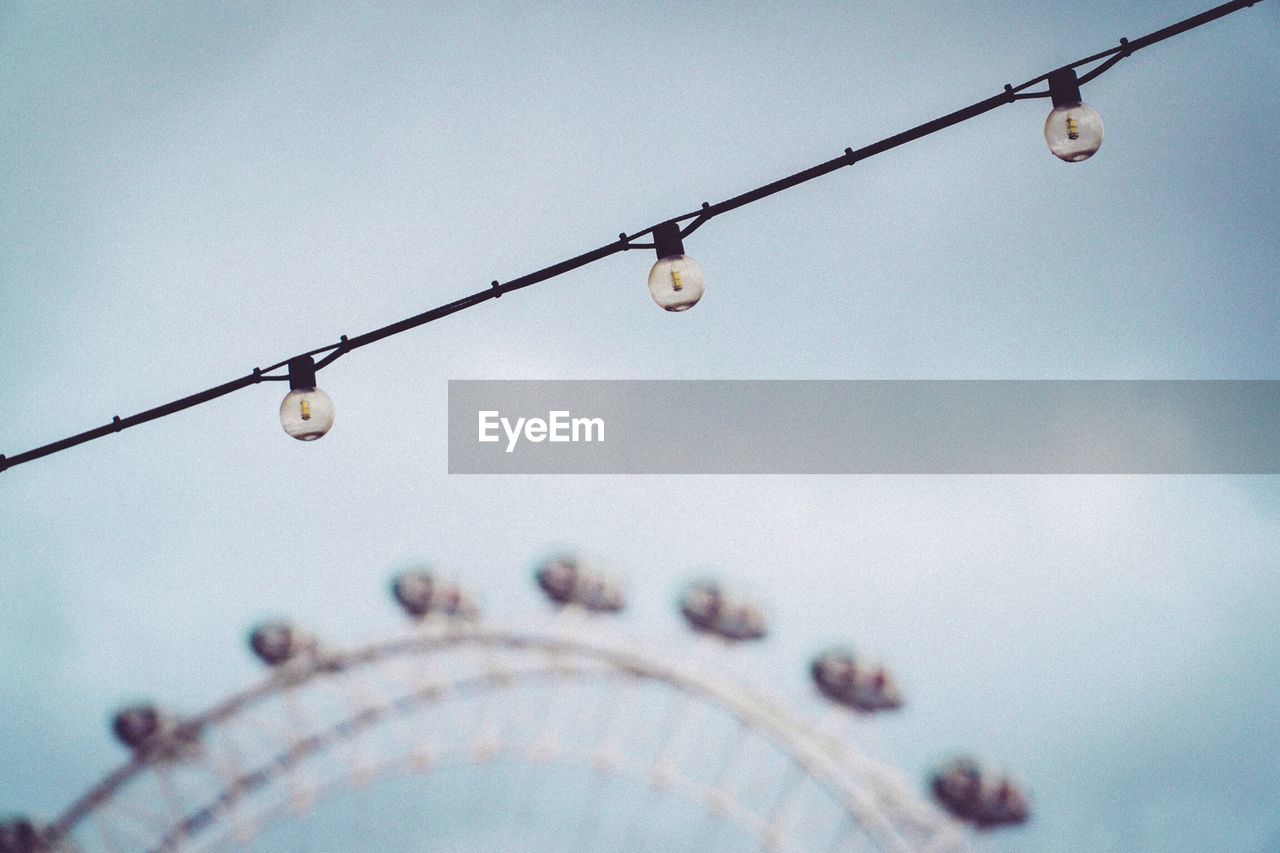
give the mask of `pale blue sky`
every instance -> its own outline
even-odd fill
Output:
[[[258,676],[241,635],[263,613],[289,613],[342,641],[369,638],[396,625],[383,579],[407,560],[447,564],[500,613],[539,608],[527,571],[550,546],[582,545],[628,573],[639,631],[676,631],[668,602],[687,573],[714,567],[770,600],[778,635],[761,655],[762,675],[803,695],[803,661],[833,638],[869,645],[897,667],[911,704],[882,730],[912,778],[951,749],[977,750],[1020,770],[1035,795],[1036,822],[995,842],[1002,850],[1273,850],[1280,842],[1280,488],[1275,477],[482,478],[445,475],[445,380],[463,378],[1280,378],[1277,214],[1280,210],[1280,10],[1266,2],[1124,60],[1083,92],[1107,123],[1103,149],[1084,165],[1057,162],[1042,143],[1045,101],[1022,102],[709,223],[685,244],[708,275],[705,300],[681,316],[657,310],[644,288],[651,255],[631,252],[345,357],[319,376],[338,411],[332,434],[308,446],[286,438],[275,415],[283,387],[268,385],[0,474],[0,805],[49,816],[123,757],[104,727],[115,703],[140,694],[193,710]],[[1063,63],[1200,11],[1208,2],[1031,4],[980,4],[579,4],[199,6],[5,3],[0,14],[0,451],[13,454],[504,280],[955,109]]]

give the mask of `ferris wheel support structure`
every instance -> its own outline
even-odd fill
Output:
[[[808,721],[777,700],[731,676],[704,655],[666,655],[602,627],[601,620],[572,609],[547,626],[527,627],[431,617],[410,634],[348,650],[330,650],[312,642],[304,653],[273,668],[269,677],[198,714],[177,720],[135,748],[130,761],[109,774],[42,831],[45,848],[57,850],[71,839],[95,838],[102,849],[173,850],[196,844],[230,826],[242,841],[267,824],[288,817],[279,797],[253,818],[248,804],[273,786],[292,791],[293,809],[340,789],[342,780],[361,786],[386,773],[449,764],[451,755],[482,764],[504,754],[536,763],[560,763],[650,782],[749,832],[765,850],[794,847],[787,828],[788,793],[764,815],[742,804],[715,778],[702,782],[683,772],[668,751],[681,721],[673,722],[656,757],[619,754],[617,733],[602,732],[593,748],[573,750],[558,743],[554,733],[540,732],[517,749],[503,741],[502,730],[528,726],[529,720],[479,720],[475,712],[451,734],[470,733],[451,749],[423,743],[380,757],[352,760],[347,776],[304,787],[294,777],[319,756],[351,746],[376,728],[458,699],[483,703],[486,697],[535,685],[564,685],[598,681],[615,691],[645,681],[677,692],[686,707],[714,708],[775,747],[799,775],[823,789],[842,806],[846,818],[833,844],[837,850],[854,836],[885,850],[967,850],[968,840],[962,826],[915,792],[895,769],[871,760],[829,732],[829,727]],[[164,809],[157,815],[128,805],[130,790],[149,778]],[[190,767],[203,767],[213,784],[179,783],[177,774]],[[307,708],[309,696],[341,696],[323,712]],[[240,729],[256,731],[257,757],[248,757]],[[527,717],[524,702],[505,703]],[[609,694],[606,705],[620,700]]]

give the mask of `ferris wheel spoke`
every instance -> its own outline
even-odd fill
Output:
[[[714,851],[717,847],[720,833],[725,825],[724,821],[716,819],[705,807],[700,820],[695,822],[688,849],[702,851]]]
[[[501,688],[508,686],[514,677],[511,668],[502,660],[500,651],[486,646],[463,647],[460,653],[473,671],[480,677],[496,688],[480,692],[475,702],[473,748],[476,762],[482,763],[493,759],[504,747],[505,719],[502,711],[506,690]]]
[[[367,787],[375,777],[373,768],[377,760],[378,750],[371,738],[379,720],[386,714],[390,704],[386,696],[368,682],[366,676],[371,668],[352,668],[344,671],[337,681],[350,715],[343,724],[349,726],[350,735],[344,737],[348,759],[350,784],[357,789]]]
[[[629,703],[636,690],[635,678],[625,674],[617,678],[611,678],[601,674],[598,683],[600,695],[593,717],[593,734],[585,742],[586,755],[592,771],[585,781],[588,795],[594,789],[597,800],[605,801],[615,793],[616,785],[614,775],[608,772],[617,762],[617,740],[613,737],[619,709],[630,707]],[[601,831],[600,809],[581,809],[572,849],[592,849],[595,845],[589,844]]]
[[[596,845],[590,844],[600,832],[602,822],[600,816],[614,792],[615,780],[613,776],[604,774],[593,766],[591,773],[586,776],[585,785],[588,795],[593,789],[598,808],[585,808],[580,811],[571,849],[578,850],[596,849]]]
[[[406,659],[403,665],[394,668],[405,673],[404,681],[411,687],[404,707],[422,708],[427,712],[422,715],[421,723],[427,728],[425,740],[417,740],[418,756],[429,759],[421,763],[422,769],[426,769],[434,752],[443,750],[451,735],[458,737],[472,725],[472,721],[463,719],[461,695],[434,656],[428,656],[414,667],[408,666],[415,661]]]
[[[122,849],[108,825],[104,814],[97,810],[90,818],[94,831],[106,853],[121,853]]]
[[[668,737],[659,760],[675,764],[679,764],[679,758],[682,753],[687,757],[697,743],[696,736],[707,712],[706,705],[687,694],[682,694],[681,707],[677,716],[670,725]]]
[[[285,717],[284,727],[286,731],[282,740],[288,751],[297,751],[304,738],[314,736],[321,730],[321,724],[306,707],[297,694],[295,687],[289,686],[283,691],[281,709]],[[286,795],[298,813],[306,813],[312,802],[315,783],[310,774],[310,769],[304,761],[294,772],[287,775]]]
[[[740,742],[730,755],[717,779],[714,791],[722,808],[729,808],[733,803],[741,801],[740,791],[759,778],[759,758],[758,751],[760,746],[751,729],[744,724],[741,728],[743,735]]]
[[[542,744],[551,749],[558,748],[561,730],[556,724],[557,698],[563,696],[561,688],[563,681],[571,677],[573,670],[563,655],[549,651],[539,658],[546,670],[546,676],[537,692],[537,702],[528,704],[529,725],[527,730],[531,744]]]
[[[367,701],[375,702],[380,707],[386,722],[380,727],[379,742],[384,750],[389,750],[394,755],[406,757],[406,768],[412,770],[421,769],[418,765],[419,739],[412,723],[416,711],[423,707],[422,701],[414,697],[396,671],[392,660],[383,659],[373,662],[361,676]]]
[[[584,747],[594,770],[598,773],[605,773],[616,759],[619,741],[618,734],[620,711],[629,707],[636,690],[635,679],[629,675],[600,673],[595,680],[599,694],[591,720],[591,734],[584,741]]]
[[[144,849],[148,843],[147,839],[162,835],[168,826],[163,817],[131,801],[126,797],[115,797],[103,806],[103,812],[114,830],[113,837],[121,839],[128,849]]]
[[[236,744],[230,727],[223,725],[209,728],[205,733],[203,740],[205,750],[209,758],[209,765],[213,770],[224,788],[232,786],[241,774],[241,769],[244,765],[242,753]]]
[[[223,736],[228,749],[227,765],[238,769],[254,764],[258,757],[277,752],[282,744],[287,748],[294,748],[307,736],[319,730],[322,725],[299,698],[297,686],[286,682],[270,701],[243,709],[236,717],[222,721],[216,728]],[[231,732],[238,732],[243,739],[237,744]]]
[[[677,757],[673,752],[673,748],[692,715],[697,713],[698,703],[694,696],[682,690],[675,693],[672,698],[672,705],[663,725],[659,727],[657,744],[649,770],[655,786],[662,786],[670,777],[679,771]]]
[[[599,721],[598,730],[592,749],[593,761],[599,770],[607,770],[610,763],[615,761],[619,745],[624,740],[626,720],[624,715],[637,707],[644,683],[635,673],[623,672],[610,677],[603,692],[602,701],[604,705]]]
[[[185,813],[182,796],[171,771],[170,767],[163,763],[159,763],[152,769],[164,805],[167,813],[172,832],[176,832],[180,841],[184,833],[183,828]]]
[[[793,762],[788,766],[772,804],[765,815],[770,827],[782,827],[788,813],[792,807],[797,790],[807,777],[802,768]]]
[[[439,700],[444,692],[444,687],[436,675],[437,668],[431,661],[419,662],[417,666],[410,666],[411,658],[392,657],[385,661],[384,669],[393,683],[403,688],[395,704],[406,723],[407,732],[412,741],[411,752],[413,767],[417,772],[425,772],[430,769],[439,755],[441,748],[440,732],[433,730],[430,721],[454,710],[448,703]],[[442,726],[437,728],[445,729],[457,727]]]

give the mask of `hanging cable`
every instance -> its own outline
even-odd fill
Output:
[[[339,342],[293,356],[239,378],[125,418],[117,416],[108,424],[8,457],[0,454],[0,471],[204,403],[259,382],[290,380],[290,375],[267,375],[305,359],[314,359],[314,370],[322,369],[350,351],[418,327],[509,293],[550,279],[632,248],[657,248],[660,258],[650,275],[650,289],[656,301],[669,310],[684,310],[697,301],[692,292],[702,293],[702,275],[696,264],[684,254],[681,240],[713,218],[983,114],[1005,104],[1025,99],[1054,98],[1055,108],[1046,124],[1045,137],[1056,156],[1072,161],[1089,157],[1101,142],[1101,122],[1094,128],[1090,123],[1097,113],[1079,101],[1078,86],[1091,81],[1139,50],[1254,5],[1258,0],[1234,0],[1133,40],[1121,39],[1118,45],[1043,74],[1017,86],[1006,85],[1001,93],[858,149],[846,148],[843,155],[715,204],[703,203],[699,209],[630,234],[621,233],[616,241],[504,283],[493,281],[489,287],[441,306],[350,338],[342,336]],[[654,243],[640,244],[632,241],[653,234]],[[1078,77],[1075,70],[1093,63],[1100,63]],[[1040,83],[1048,84],[1045,91],[1025,91]],[[298,386],[296,368],[291,385]],[[1081,107],[1088,112],[1071,113]],[[332,421],[331,407],[326,416]]]

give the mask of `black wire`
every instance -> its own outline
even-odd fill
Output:
[[[630,241],[651,234],[660,224],[690,222],[680,230],[685,237],[712,218],[822,176],[1018,100],[1048,97],[1050,93],[1023,91],[1048,79],[1048,72],[1017,86],[1006,85],[1000,94],[858,149],[846,148],[843,155],[713,205],[705,202],[700,209],[631,234],[619,234],[619,240],[505,283],[492,282],[490,287],[455,301],[365,333],[299,354],[310,356],[325,354],[315,365],[319,370],[352,350],[417,327],[565,273],[631,248],[652,248],[654,244],[635,244]],[[7,458],[0,453],[0,471],[198,405],[261,381],[281,381],[289,377],[264,375],[286,366],[291,359],[287,359],[234,380],[125,418],[115,417],[110,423]],[[1081,83],[1091,81],[1134,52],[1247,7],[1261,0],[1234,0],[1131,41],[1121,39],[1119,45],[1064,66],[1072,69],[1105,59],[1107,60],[1078,78]]]

